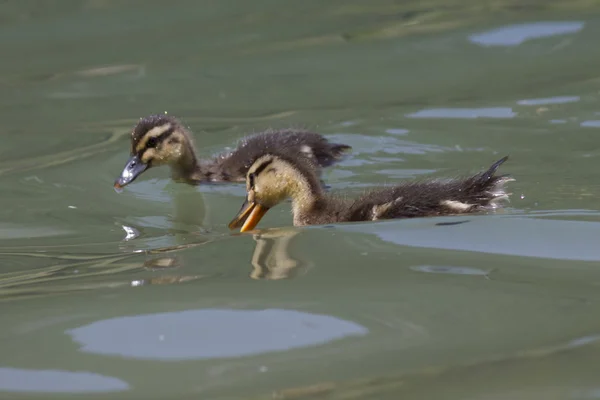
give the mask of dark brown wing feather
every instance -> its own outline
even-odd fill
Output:
[[[383,206],[380,213],[375,219],[382,219],[405,218],[454,214],[479,211],[492,207],[496,201],[507,197],[502,185],[510,179],[507,175],[498,176],[494,174],[499,166],[509,158],[505,157],[495,163],[487,170],[471,177],[442,180],[428,180],[409,182],[396,186],[370,192],[354,200],[349,205],[346,217],[346,221],[364,221],[373,219],[374,207]],[[458,202],[465,205],[462,211],[456,208],[445,206],[445,202]]]
[[[267,131],[244,138],[235,150],[218,155],[210,162],[205,163],[202,167],[208,180],[217,181],[245,181],[246,173],[256,159],[266,154],[274,152],[300,153],[312,159],[319,167],[327,167],[340,160],[351,147],[343,144],[332,143],[318,133],[289,129],[283,130]]]

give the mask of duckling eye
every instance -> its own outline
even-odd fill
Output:
[[[256,177],[255,173],[250,173],[248,176],[249,183],[250,187],[254,187],[255,183],[255,179]]]
[[[146,143],[146,147],[149,148],[155,148],[158,142],[157,138],[155,137],[150,137]]]

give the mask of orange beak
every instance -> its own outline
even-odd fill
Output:
[[[246,232],[254,229],[259,222],[269,209],[256,203],[250,203],[246,200],[242,206],[239,212],[229,224],[229,228],[233,230],[241,227],[240,232]]]

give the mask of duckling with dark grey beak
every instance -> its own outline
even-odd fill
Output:
[[[383,188],[373,189],[356,198],[348,198],[329,193],[325,193],[309,159],[287,152],[269,152],[256,159],[247,174],[247,198],[238,214],[229,224],[230,229],[238,229],[242,232],[253,230],[264,215],[272,208],[286,199],[291,197],[292,203],[293,224],[297,226],[418,217],[451,215],[480,212],[501,207],[501,201],[508,200],[509,195],[504,188],[505,183],[514,180],[506,175],[498,176],[494,173],[509,157],[504,157],[483,172],[463,178],[417,180]]]
[[[131,155],[121,174],[114,183],[115,189],[120,189],[132,182],[149,168],[165,165],[171,166],[172,179],[194,185],[204,182],[244,182],[248,170],[255,159],[267,152],[279,149],[298,153],[313,161],[318,174],[321,167],[327,167],[340,160],[352,147],[342,144],[332,143],[318,133],[295,129],[269,130],[243,138],[233,151],[222,153],[207,160],[198,160],[191,134],[176,118],[166,115],[153,115],[140,119],[133,130],[131,136]]]

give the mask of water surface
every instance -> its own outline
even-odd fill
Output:
[[[599,399],[597,373],[600,327],[600,257],[599,158],[600,112],[597,40],[600,34],[600,8],[590,1],[477,2],[238,1],[127,2],[75,1],[11,2],[0,5],[2,144],[0,148],[0,313],[0,398],[124,398],[279,398],[428,399],[432,398]],[[166,169],[153,169],[117,195],[111,185],[128,157],[128,134],[139,117],[160,111],[179,116],[192,130],[201,156],[210,156],[248,133],[268,128],[305,127],[355,147],[352,156],[324,173],[333,190],[359,191],[364,187],[418,177],[464,174],[485,168],[506,154],[511,157],[501,170],[514,176],[510,207],[490,215],[292,228],[288,203],[270,211],[259,234],[231,234],[225,226],[243,202],[243,185],[190,187],[171,182]]]

